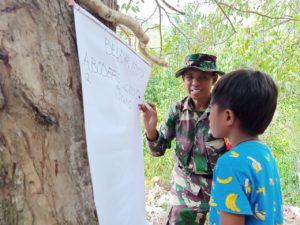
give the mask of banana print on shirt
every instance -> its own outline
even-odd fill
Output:
[[[232,176],[230,176],[224,179],[220,179],[222,178],[217,177],[217,181],[221,184],[229,184],[232,180]]]
[[[238,197],[238,195],[234,193],[231,193],[227,195],[225,202],[226,207],[231,210],[236,212],[240,212],[241,211],[240,208],[237,207],[236,202],[236,201]]]
[[[252,157],[248,156],[249,157],[246,157],[252,161],[252,165],[256,172],[260,172],[262,169],[261,165],[257,160]]]
[[[245,225],[283,225],[282,194],[280,184],[279,174],[275,159],[268,146],[258,141],[247,141],[236,146],[219,158],[217,165],[214,171],[213,182],[214,183],[211,194],[209,221],[209,225],[221,225],[220,218],[222,215],[221,211],[233,214],[245,215]]]

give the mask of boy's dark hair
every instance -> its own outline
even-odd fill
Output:
[[[225,75],[216,83],[212,92],[212,104],[217,104],[221,110],[227,109],[231,109],[235,115],[239,119],[242,130],[251,135],[255,135],[262,134],[270,123],[273,117],[276,108],[277,102],[278,91],[274,81],[270,76],[263,72],[249,69],[241,69],[229,73]]]

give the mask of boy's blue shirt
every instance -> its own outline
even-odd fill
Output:
[[[220,211],[236,214],[245,215],[245,225],[251,225],[261,224],[276,225],[283,224],[282,205],[282,195],[278,170],[275,159],[268,146],[258,141],[245,141],[235,146],[228,152],[219,159],[215,168],[213,178],[213,185],[211,194],[209,224],[216,225],[220,224]]]

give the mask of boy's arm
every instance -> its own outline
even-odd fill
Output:
[[[221,225],[245,225],[245,216],[243,215],[227,213],[228,212],[221,211],[220,213],[220,217]]]

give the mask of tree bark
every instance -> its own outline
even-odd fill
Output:
[[[85,139],[80,74],[76,47],[73,14],[65,1],[59,0],[50,1],[46,0],[0,0],[0,7],[0,225],[67,225],[98,224],[94,202]]]

